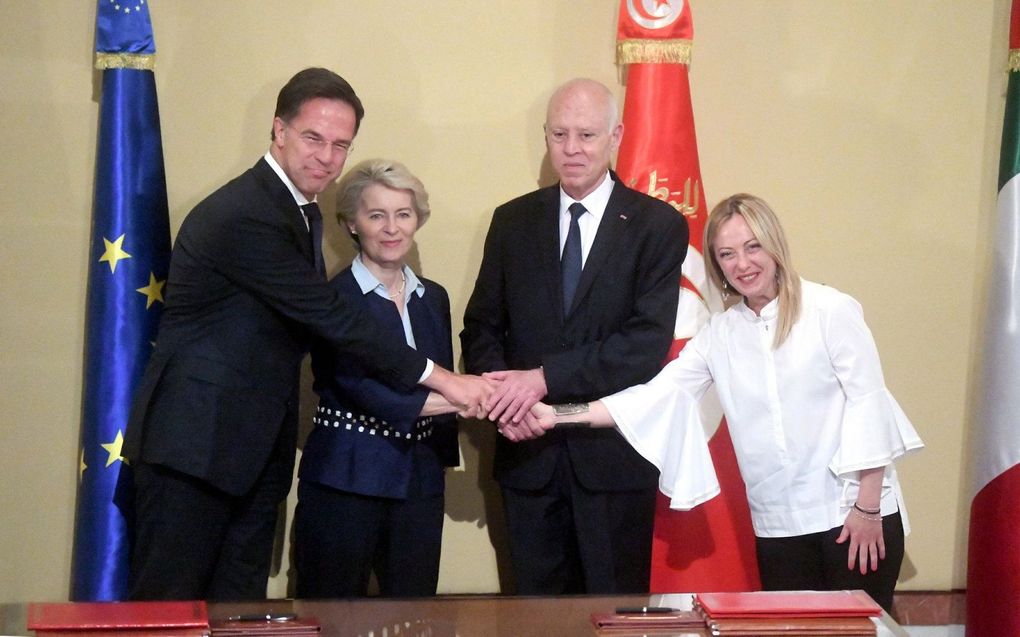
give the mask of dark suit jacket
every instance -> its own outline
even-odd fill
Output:
[[[681,266],[688,247],[688,228],[684,217],[666,203],[630,189],[617,181],[586,261],[571,308],[562,308],[559,236],[559,186],[545,188],[510,201],[495,210],[487,237],[481,268],[465,314],[461,340],[467,371],[477,373],[493,370],[543,368],[549,393],[545,400],[552,403],[590,401],[650,379],[660,369],[672,339],[678,300]],[[535,441],[520,444],[498,439],[494,473],[503,486],[525,489],[539,489],[551,479],[556,459],[555,446],[566,444],[577,480],[585,487],[597,491],[623,491],[657,486],[657,472],[627,444],[615,429],[557,430]]]
[[[312,365],[321,409],[330,409],[332,414],[321,413],[303,448],[299,477],[337,489],[368,496],[405,499],[410,491],[428,496],[442,494],[444,489],[443,467],[459,465],[456,418],[453,414],[418,419],[429,391],[423,387],[409,393],[398,392],[372,378],[363,364],[349,357],[339,356],[327,342],[319,341],[312,346]],[[452,337],[449,299],[445,289],[432,281],[419,277],[425,288],[424,295],[411,294],[407,307],[417,351],[447,368],[452,368]],[[330,282],[348,304],[363,307],[375,330],[384,337],[397,342],[405,342],[402,320],[394,304],[374,292],[363,293],[351,270],[347,268]],[[423,427],[431,434],[420,441],[416,437]],[[413,475],[421,484],[410,485]],[[359,423],[348,429],[350,421]]]
[[[380,340],[359,310],[343,302],[315,270],[308,231],[291,193],[264,159],[208,197],[190,212],[178,233],[172,253],[164,309],[155,347],[132,406],[123,452],[128,459],[163,465],[203,480],[232,495],[247,493],[274,452],[282,472],[292,471],[296,432],[299,367],[312,333],[332,342],[342,353],[360,358],[380,377],[404,390],[413,388],[425,366],[425,358],[404,345]],[[280,476],[286,486],[290,477]]]

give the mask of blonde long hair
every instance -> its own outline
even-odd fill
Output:
[[[765,201],[753,195],[741,193],[726,198],[712,209],[705,227],[703,248],[706,252],[709,277],[720,291],[726,292],[726,278],[717,260],[713,244],[721,225],[735,215],[740,215],[768,255],[775,261],[778,292],[778,310],[777,327],[773,342],[773,349],[777,349],[788,337],[800,314],[801,304],[801,291],[800,278],[792,266],[789,248],[785,233],[775,213]]]

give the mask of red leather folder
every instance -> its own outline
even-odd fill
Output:
[[[867,617],[881,616],[882,608],[861,590],[844,591],[774,591],[701,593],[695,594],[695,605],[711,618],[756,618]]]
[[[36,630],[36,637],[209,637],[209,628],[182,628],[130,628],[102,629],[94,630],[90,628],[86,629],[64,630]]]
[[[61,637],[68,635],[83,637],[99,637],[103,635],[116,635],[120,637],[137,637],[177,635],[195,636],[208,634],[208,619],[206,603],[202,601],[163,601],[159,602],[92,602],[70,603],[30,603],[27,610],[27,628],[35,631],[38,637]]]
[[[877,635],[877,628],[869,617],[822,617],[803,618],[775,617],[750,619],[736,618],[708,619],[707,626],[712,635],[719,637],[770,637],[775,636],[808,637],[871,637]]]

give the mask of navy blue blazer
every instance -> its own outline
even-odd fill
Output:
[[[442,493],[444,489],[443,466],[457,466],[459,460],[456,417],[452,415],[418,418],[429,391],[420,387],[405,393],[398,392],[371,376],[365,366],[352,357],[337,356],[334,348],[321,341],[312,346],[314,387],[320,398],[315,424],[304,446],[298,477],[343,491],[378,497],[405,498],[410,490],[428,496]],[[411,294],[407,307],[418,352],[448,369],[452,368],[452,340],[449,298],[445,288],[419,276],[425,288],[424,295]],[[405,339],[401,318],[393,303],[373,292],[363,294],[349,266],[330,282],[346,304],[361,306],[379,336],[401,342]],[[413,475],[421,482],[410,489]]]

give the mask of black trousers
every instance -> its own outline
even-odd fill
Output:
[[[407,499],[373,497],[338,490],[302,479],[298,487],[299,500],[294,520],[294,555],[297,578],[296,597],[303,598],[363,597],[367,595],[370,576],[375,571],[381,595],[385,597],[414,597],[435,595],[438,583],[444,511],[444,497],[442,493],[426,496],[411,493]]]
[[[648,593],[649,588],[656,489],[616,492],[593,492],[579,484],[572,469],[568,451],[562,447],[553,478],[545,488],[533,491],[502,487],[517,595]]]
[[[134,600],[208,599],[213,600],[248,600],[265,598],[279,505],[289,490],[289,474],[286,479],[270,465],[253,488],[244,496],[231,496],[198,479],[161,466],[140,462],[134,468],[135,494],[135,524],[129,583],[129,597]]]
[[[848,570],[849,541],[839,544],[835,541],[841,533],[842,525],[828,531],[799,536],[771,538],[756,538],[757,559],[764,590],[829,590],[862,589],[885,609],[891,612],[893,595],[904,555],[904,534],[901,516],[899,512],[883,517],[883,536],[887,558],[880,560],[878,570],[861,575],[858,562],[854,570]]]

